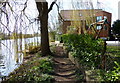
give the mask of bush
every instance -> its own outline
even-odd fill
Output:
[[[52,73],[53,71],[53,63],[50,61],[48,61],[44,59],[42,60],[40,60],[40,64],[39,67],[41,72],[44,73]]]
[[[111,71],[107,71],[106,73],[106,71],[102,71],[101,76],[104,82],[105,81],[120,81],[119,78],[120,80],[120,66],[115,60],[114,62],[116,65],[117,66],[113,68],[115,69]]]
[[[79,58],[80,63],[83,63],[81,64],[87,66],[92,67],[97,67],[100,63],[100,57],[97,55],[101,55],[103,48],[102,42],[103,42],[101,39],[95,40],[93,36],[92,35],[84,34],[79,35],[77,34],[67,34],[62,36],[64,44],[65,44],[66,47],[67,45],[67,49],[70,53],[71,50],[73,56],[77,58]]]

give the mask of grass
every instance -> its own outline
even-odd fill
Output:
[[[106,60],[106,62],[107,70],[113,69],[112,70],[114,69],[114,66],[117,66],[113,63],[116,61],[120,64],[120,46],[107,46],[106,55],[107,55]]]
[[[110,53],[108,54],[114,57],[120,57],[120,46],[107,46],[107,51],[106,49],[107,53]]]

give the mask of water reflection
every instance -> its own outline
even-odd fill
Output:
[[[22,39],[12,40],[1,40],[0,43],[0,76],[8,76],[10,72],[11,72],[20,65],[23,61],[23,53],[21,53],[19,52],[25,49],[25,44],[30,44],[28,43],[37,42],[35,43],[40,42],[40,37],[35,37],[33,38]]]

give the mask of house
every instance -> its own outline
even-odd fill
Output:
[[[71,32],[75,33],[82,34],[86,33],[93,34],[96,36],[98,35],[100,37],[109,37],[109,36],[111,29],[111,18],[112,14],[106,11],[104,11],[100,9],[82,9],[80,10],[61,10],[59,18],[59,21],[62,28],[62,33],[64,34],[68,32],[73,33]]]

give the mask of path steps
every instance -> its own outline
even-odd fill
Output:
[[[77,83],[78,82],[79,83],[77,79],[76,73],[76,69],[77,69],[75,65],[75,64],[72,63],[65,53],[62,47],[56,47],[56,54],[53,59],[54,65],[54,71],[55,83],[65,83],[63,82]]]

